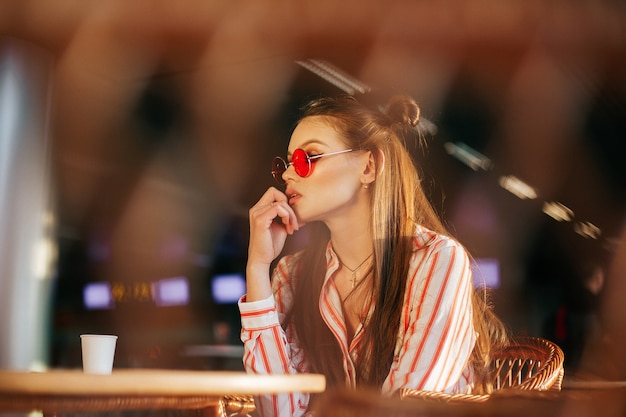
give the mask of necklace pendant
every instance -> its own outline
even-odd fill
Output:
[[[357,277],[357,273],[360,268],[372,257],[373,253],[373,251],[364,261],[359,264],[356,268],[352,269],[347,266],[339,259],[340,264],[351,272],[351,285],[352,289],[354,289],[356,285]]]

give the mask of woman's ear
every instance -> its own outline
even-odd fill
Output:
[[[377,176],[382,172],[384,165],[384,155],[382,151],[378,149],[377,153],[378,158],[376,158],[373,151],[368,151],[368,160],[363,173],[362,184],[369,184],[375,181]]]

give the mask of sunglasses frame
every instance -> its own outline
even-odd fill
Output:
[[[280,184],[285,184],[286,182],[282,177],[289,167],[290,166],[294,166],[295,173],[302,178],[305,178],[311,175],[313,167],[313,162],[323,157],[336,155],[354,151],[357,149],[347,149],[310,156],[303,148],[297,148],[292,155],[292,160],[289,162],[285,161],[282,157],[278,156],[275,157],[272,163],[272,168],[271,172],[274,179]],[[299,161],[304,157],[306,164],[300,168],[294,164],[294,160]],[[302,169],[306,168],[306,172],[302,173]]]

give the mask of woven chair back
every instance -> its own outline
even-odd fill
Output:
[[[494,393],[512,392],[521,390],[526,391],[530,390],[537,391],[560,390],[562,385],[564,355],[559,346],[549,340],[533,337],[515,338],[503,349],[493,354],[494,358],[492,362],[493,382]],[[409,389],[403,389],[400,394],[402,399],[412,399],[419,398],[450,402],[470,402],[474,403],[487,401],[491,395],[457,394]]]
[[[503,350],[495,353],[493,362],[494,372],[494,389],[514,388],[528,390],[560,390],[562,384],[564,355],[562,350],[554,343],[546,339],[533,337],[516,338]]]

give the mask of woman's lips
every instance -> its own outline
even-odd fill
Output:
[[[291,205],[293,205],[296,200],[302,196],[296,192],[292,190],[287,190],[285,193],[288,198],[288,203]]]
[[[300,195],[296,194],[293,194],[289,196],[289,200],[288,201],[290,205],[292,205],[294,204],[296,200],[300,198]]]

